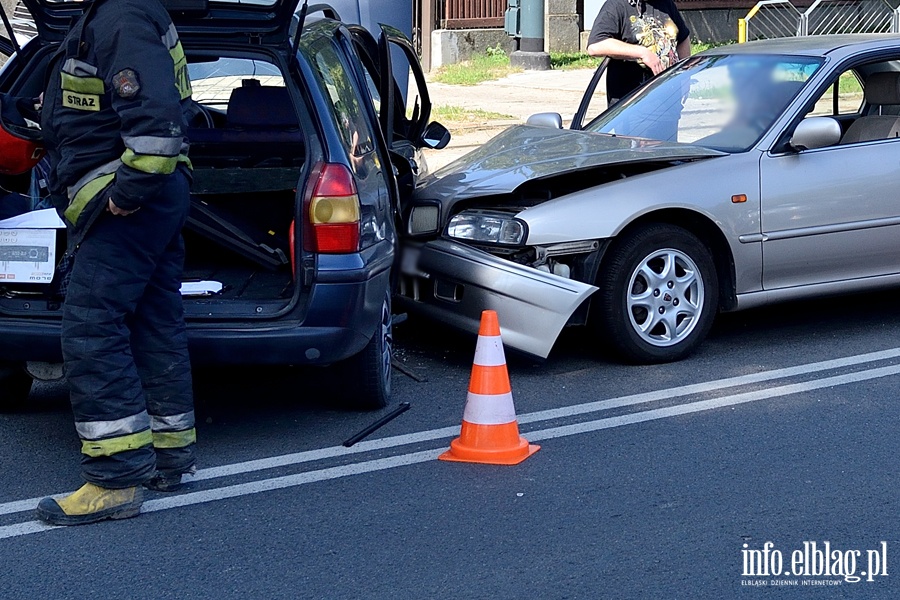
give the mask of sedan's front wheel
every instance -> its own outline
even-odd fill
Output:
[[[615,349],[627,360],[640,363],[654,363],[678,360],[691,353],[707,335],[718,307],[718,280],[714,264],[708,248],[691,233],[678,226],[655,224],[634,231],[614,242],[598,276],[598,290],[593,306],[592,324],[608,336]]]

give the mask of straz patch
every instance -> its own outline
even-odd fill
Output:
[[[100,111],[100,96],[98,95],[79,93],[66,90],[62,90],[62,104],[66,107],[84,111]]]
[[[134,70],[130,69],[124,69],[118,73],[113,78],[113,86],[119,96],[125,99],[133,98],[137,94],[141,87],[138,78],[137,74]]]

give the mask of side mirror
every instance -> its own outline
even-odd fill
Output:
[[[545,127],[556,129],[562,129],[562,116],[558,113],[545,112],[547,113],[539,113],[532,115],[527,119],[526,124],[534,126]]]
[[[800,151],[826,147],[834,145],[840,141],[842,134],[840,124],[834,119],[830,117],[810,117],[803,120],[797,125],[789,143],[794,150]]]
[[[422,145],[430,149],[436,150],[441,149],[447,146],[451,139],[451,135],[445,126],[437,122],[431,122],[426,128],[422,136],[421,141]]]

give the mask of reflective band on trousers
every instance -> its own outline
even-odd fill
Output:
[[[116,420],[96,421],[84,421],[75,423],[76,430],[80,438],[84,440],[97,440],[139,432],[147,429],[151,427],[151,420],[146,410],[134,415]]]
[[[150,416],[150,426],[152,431],[157,432],[177,432],[193,428],[195,421],[195,414],[193,410],[188,412],[174,415],[164,416],[158,416],[156,415]]]
[[[100,440],[84,440],[82,443],[82,453],[88,456],[93,457],[111,456],[115,454],[148,446],[153,443],[153,437],[149,429],[137,433]]]
[[[501,336],[487,336],[481,335],[476,346],[476,353],[473,361],[475,365],[486,366],[498,366],[506,364]]]
[[[462,420],[473,424],[486,425],[499,425],[516,421],[515,409],[511,392],[494,395],[485,395],[469,392]]]
[[[196,442],[196,432],[194,428],[188,430],[177,432],[152,432],[152,443],[155,448],[168,449],[182,448],[190,445]]]

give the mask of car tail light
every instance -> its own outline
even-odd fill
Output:
[[[360,227],[360,208],[356,185],[352,175],[347,167],[340,164],[327,163],[321,165],[315,178],[306,213],[310,225],[306,245],[309,250],[321,253],[353,253],[359,251]]]

